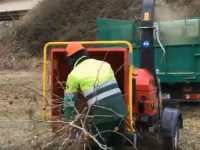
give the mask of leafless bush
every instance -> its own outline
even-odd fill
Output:
[[[22,65],[18,64],[18,68],[27,66],[27,64],[31,64],[29,60],[32,56],[42,56],[42,49],[45,43],[49,41],[60,41],[83,40],[96,40],[96,27],[95,22],[97,17],[102,17],[118,19],[126,19],[128,20],[139,19],[141,14],[141,0],[100,0],[102,1],[96,0],[91,1],[89,0],[43,0],[42,2],[17,22],[15,28],[15,40],[8,40],[8,39],[12,39],[13,34],[9,33],[8,37],[4,39],[1,43],[0,53],[5,53],[5,47],[3,43],[7,40],[9,41],[7,45],[13,45],[12,49],[8,48],[7,55],[3,55],[0,57],[2,61],[1,60],[0,68],[13,68],[13,67],[17,60],[22,60]],[[175,0],[171,1],[161,0],[157,0],[156,3],[156,16],[157,20],[164,20],[177,19],[187,17],[191,17],[200,15],[199,8],[199,0],[186,1],[188,0]]]
[[[49,41],[53,41],[88,40],[94,40],[96,37],[95,21],[97,17],[105,17],[123,19],[132,19],[136,16],[138,16],[138,10],[140,2],[139,0],[134,1],[128,0],[113,0],[115,1],[104,0],[100,1],[96,0],[92,1],[88,0],[44,0],[35,9],[28,13],[17,28],[18,32],[17,37],[22,40],[24,46],[27,51],[33,55],[42,55],[41,50],[45,43]],[[133,11],[132,7],[134,7],[134,13],[129,11]]]

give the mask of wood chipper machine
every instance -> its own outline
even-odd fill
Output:
[[[141,26],[140,28],[141,32],[141,43],[140,64],[140,68],[136,68],[132,65],[133,61],[134,47],[133,49],[132,44],[126,41],[82,41],[81,43],[86,47],[90,57],[108,62],[111,66],[115,73],[115,77],[124,96],[128,111],[128,115],[126,119],[127,124],[125,129],[127,134],[126,136],[131,140],[138,149],[140,149],[140,140],[142,143],[143,135],[147,134],[151,137],[154,136],[161,140],[164,145],[162,149],[173,150],[178,150],[179,128],[183,127],[182,117],[179,108],[162,107],[161,90],[159,83],[159,80],[156,76],[154,64],[153,35],[154,30],[153,23],[153,12],[154,0],[144,0],[143,6]],[[63,116],[62,105],[60,105],[63,99],[64,95],[65,83],[70,70],[68,62],[66,58],[65,48],[69,42],[49,42],[44,46],[43,73],[43,102],[42,106],[43,114],[43,118],[47,120],[47,107],[51,106],[51,118],[59,118]],[[50,54],[50,82],[51,100],[48,104],[46,95],[47,87],[47,54]],[[151,150],[151,147],[147,148]]]

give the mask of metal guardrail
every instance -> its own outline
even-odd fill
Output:
[[[25,15],[25,13],[29,10],[22,10],[20,11],[16,11],[4,12],[0,12],[0,21],[8,21],[17,20],[24,15]]]

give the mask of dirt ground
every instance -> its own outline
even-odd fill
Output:
[[[41,102],[41,73],[37,71],[17,71],[19,72],[11,71],[2,71],[0,74],[0,149],[14,149],[34,149],[40,141],[38,141],[42,136],[51,133],[50,131],[49,124],[43,123],[33,123],[32,118],[36,119],[41,120],[40,106]]]
[[[51,138],[51,133],[50,124],[43,122],[33,122],[32,119],[41,120],[41,92],[41,74],[42,76],[40,69],[33,71],[1,71],[0,74],[0,150],[16,150],[18,149],[23,150],[36,149],[36,147],[40,145],[44,146],[44,141],[49,138]],[[184,123],[184,129],[180,131],[180,141],[179,150],[200,150],[200,104],[192,104],[194,105],[182,104],[181,107],[183,115]],[[150,145],[148,149],[152,149]]]
[[[195,103],[193,104],[183,104],[181,105],[182,109],[183,118],[184,122],[184,128],[180,133],[180,150],[199,150],[200,148],[200,104]]]

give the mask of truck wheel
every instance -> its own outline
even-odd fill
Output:
[[[175,131],[175,135],[173,137],[163,138],[163,149],[166,150],[178,150],[178,146],[179,136],[179,128],[177,124]]]

